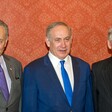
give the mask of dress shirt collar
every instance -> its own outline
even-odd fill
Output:
[[[3,56],[1,54],[0,59],[0,63],[2,66],[3,62]]]
[[[55,56],[49,51],[48,55],[50,59],[50,60],[52,63],[54,67],[58,66],[58,65],[61,60],[62,59],[60,59]],[[62,60],[65,60],[65,64],[68,65],[70,65],[68,63],[70,62],[70,58],[72,58],[68,55],[65,59]]]

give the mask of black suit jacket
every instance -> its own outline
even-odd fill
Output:
[[[95,112],[112,112],[112,57],[111,57],[109,58],[108,58],[104,60],[102,60],[93,64],[92,66],[93,76],[93,84],[94,100],[95,108]]]

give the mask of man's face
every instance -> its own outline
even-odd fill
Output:
[[[49,48],[50,52],[56,56],[56,57],[60,59],[64,59],[70,52],[72,41],[72,37],[70,35],[69,31],[66,26],[62,25],[58,25],[60,26],[57,26],[52,29],[51,28],[50,34],[50,38],[48,38],[50,39],[46,38],[46,43]]]
[[[2,54],[6,46],[7,42],[6,36],[5,35],[5,31],[3,27],[4,26],[0,26],[0,56]]]

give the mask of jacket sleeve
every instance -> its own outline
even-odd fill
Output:
[[[86,90],[87,88],[86,93],[86,99],[85,108],[85,112],[94,112],[93,99],[92,85],[92,75],[90,71],[90,69],[88,69],[87,74],[88,74],[87,81],[87,86]]]
[[[38,109],[37,111],[38,105],[37,106],[38,103],[37,97],[38,95],[36,85],[35,78],[32,76],[34,76],[30,70],[29,68],[25,68],[22,79],[23,83],[22,81],[22,112],[38,112]]]

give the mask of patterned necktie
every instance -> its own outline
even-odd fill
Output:
[[[9,98],[9,93],[7,85],[6,80],[3,69],[2,68],[0,64],[0,88],[3,93],[4,97],[6,100],[7,102]]]
[[[61,66],[61,72],[63,80],[65,92],[67,98],[70,105],[71,105],[72,99],[72,90],[70,82],[68,75],[68,74],[65,69],[64,67],[64,63],[65,61],[63,59],[61,62],[60,60]]]

